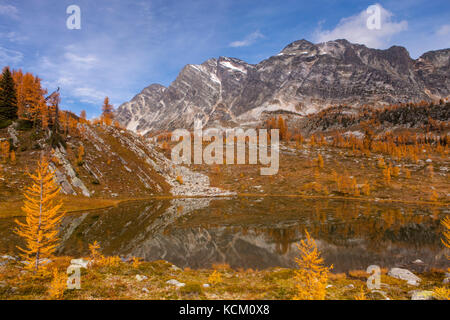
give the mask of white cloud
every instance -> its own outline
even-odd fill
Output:
[[[13,43],[22,43],[29,39],[28,38],[28,37],[20,35],[16,32],[12,31],[14,32],[1,32],[0,35],[0,40],[3,39],[5,39]]]
[[[97,104],[101,102],[102,100],[108,95],[103,92],[96,90],[92,88],[84,87],[79,87],[81,88],[76,88],[73,90],[73,94],[81,100],[79,101],[86,103]]]
[[[391,37],[399,33],[408,29],[408,22],[404,20],[396,23],[393,19],[393,13],[385,9],[381,5],[377,5],[380,9],[381,16],[380,23],[381,21],[380,29],[374,29],[372,30],[367,27],[367,20],[371,15],[365,10],[358,14],[353,16],[341,19],[337,26],[331,30],[322,30],[320,26],[315,32],[314,37],[315,41],[322,42],[344,38],[351,42],[365,45],[372,48],[385,48],[389,43]]]
[[[23,58],[23,54],[21,52],[0,47],[0,66],[11,65],[17,64],[17,63],[21,62]]]
[[[450,24],[446,24],[446,25],[441,26],[437,32],[438,35],[441,36],[449,35],[450,33]]]
[[[258,39],[263,38],[265,36],[258,31],[255,31],[247,36],[244,40],[236,41],[233,42],[228,46],[233,47],[242,47],[249,46],[256,42]]]
[[[113,59],[116,57],[106,57],[100,52],[90,53],[94,50],[88,46],[74,46],[70,45],[64,47],[60,55],[56,56],[42,56],[38,65],[39,65],[38,74],[46,80],[42,84],[50,90],[54,88],[60,87],[64,104],[67,103],[67,98],[71,99],[75,98],[83,103],[100,106],[105,96],[109,96],[114,104],[117,100],[124,101],[115,94],[118,84],[114,81],[118,77],[117,70],[110,66],[124,64]],[[107,91],[99,89],[105,86],[105,82],[110,85]],[[123,75],[118,74],[122,79]]]
[[[67,52],[63,55],[67,60],[67,62],[75,66],[80,67],[87,69],[88,69],[94,66],[98,61],[98,60],[95,55],[89,54],[84,56],[75,54],[71,52]]]
[[[11,5],[1,5],[0,3],[0,15],[5,15],[13,18],[17,18],[18,13],[18,9],[15,6]]]

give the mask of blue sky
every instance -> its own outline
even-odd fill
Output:
[[[315,43],[338,38],[347,38],[351,41],[383,49],[395,44],[405,46],[415,59],[426,51],[450,47],[450,0],[419,0],[353,1],[321,0],[310,1],[224,0],[220,1],[212,0],[135,0],[0,0],[0,66],[8,65],[38,74],[49,91],[61,86],[63,108],[78,112],[84,108],[90,117],[99,115],[103,98],[108,95],[116,107],[131,98],[152,83],[170,84],[185,64],[198,64],[212,57],[227,56],[236,57],[251,63],[256,63],[279,52],[290,42],[304,38]],[[366,10],[372,4],[381,5],[382,21],[381,30],[368,30],[366,26],[367,15]],[[78,5],[81,10],[81,30],[69,30],[66,26],[68,5]]]

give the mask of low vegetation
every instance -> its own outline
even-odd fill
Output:
[[[275,299],[288,300],[299,298],[296,277],[297,269],[273,268],[265,270],[240,269],[234,270],[225,264],[208,269],[193,270],[188,268],[180,269],[165,261],[141,262],[137,265],[131,259],[125,263],[117,257],[81,270],[81,290],[70,290],[62,284],[67,280],[66,272],[72,258],[68,257],[59,257],[47,266],[47,272],[38,277],[31,272],[21,272],[23,266],[20,262],[12,261],[0,268],[0,299],[168,299]],[[364,292],[365,299],[384,300],[383,296],[377,293],[371,293],[367,288],[366,283],[368,275],[363,271],[352,271],[347,273],[329,274],[326,288],[321,292],[326,300],[356,300]],[[419,287],[410,286],[404,281],[387,276],[385,272],[381,275],[382,289],[388,298],[398,300],[410,300],[412,290],[431,290],[439,288],[436,292],[436,299],[448,299],[448,287],[443,287],[442,282],[445,277],[445,270],[432,270],[420,275],[422,282]],[[174,279],[186,285],[179,288],[166,282]],[[147,277],[142,281],[137,280],[136,275]]]

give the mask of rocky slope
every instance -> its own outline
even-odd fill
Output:
[[[61,188],[61,192],[66,195],[96,198],[143,198],[154,195],[173,195],[198,196],[226,195],[231,194],[218,188],[210,187],[210,182],[208,176],[192,171],[185,167],[175,165],[158,150],[157,145],[148,143],[145,139],[129,131],[101,125],[79,124],[79,135],[65,137],[65,146],[60,145],[52,150],[48,143],[48,133],[35,134],[32,130],[26,131],[15,130],[14,125],[0,130],[0,141],[11,141],[16,153],[16,161],[1,161],[0,172],[0,201],[19,199],[24,189],[31,182],[26,172],[33,170],[42,151],[50,157],[50,166],[55,172],[57,181]],[[80,145],[84,148],[83,162],[79,162],[77,158]]]
[[[153,130],[165,130],[192,126],[194,117],[201,118],[204,124],[210,125],[219,123],[223,125],[243,124],[261,120],[263,113],[282,111],[301,116],[315,113],[330,105],[345,104],[351,106],[373,105],[378,106],[402,102],[427,101],[450,98],[450,49],[427,52],[418,59],[413,61],[405,48],[396,46],[383,50],[370,49],[363,45],[353,44],[345,40],[339,40],[316,44],[303,40],[290,43],[278,54],[255,65],[249,64],[239,59],[223,57],[208,60],[200,65],[186,65],[176,79],[168,88],[154,83],[146,88],[129,102],[122,104],[117,111],[117,119],[130,130],[144,133]]]

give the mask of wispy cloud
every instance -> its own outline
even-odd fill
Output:
[[[22,43],[29,39],[28,38],[28,37],[18,34],[17,32],[12,31],[10,32],[0,32],[0,39],[5,39],[13,43]]]
[[[114,77],[111,73],[107,71],[107,67],[94,54],[78,52],[73,46],[65,46],[63,54],[58,58],[46,56],[42,57],[40,63],[40,72],[47,81],[44,84],[52,88],[61,87],[65,96],[73,96],[78,97],[79,101],[85,103],[100,105],[107,93],[101,90],[96,89],[105,76]]]
[[[17,63],[21,62],[23,58],[23,54],[21,52],[0,47],[0,66],[17,64]]]
[[[18,16],[18,10],[15,6],[11,5],[4,5],[0,4],[0,15],[5,15],[13,18],[17,18]]]
[[[85,87],[81,87],[79,88],[74,88],[73,92],[75,96],[79,97],[79,98],[81,102],[95,104],[100,102],[104,99],[107,94],[101,91],[99,91],[93,88]]]
[[[450,24],[445,24],[447,25],[443,25],[438,29],[437,34],[440,36],[450,35]]]
[[[367,21],[370,15],[365,10],[356,15],[341,19],[337,26],[331,30],[322,30],[320,23],[318,28],[314,34],[314,40],[318,42],[323,42],[343,38],[355,43],[363,44],[369,47],[376,48],[383,48],[387,46],[391,37],[399,33],[408,29],[408,22],[404,20],[403,21],[395,22],[393,13],[379,5],[381,16],[381,28],[372,30],[367,27]]]
[[[71,52],[66,52],[64,55],[65,59],[66,57],[67,62],[74,66],[76,66],[85,69],[89,69],[95,66],[95,65],[98,61],[98,60],[95,55],[91,54],[85,55],[78,55]]]
[[[245,39],[238,41],[231,42],[229,45],[231,47],[244,47],[249,46],[253,44],[259,39],[264,38],[264,35],[258,31],[256,31],[246,36]]]

